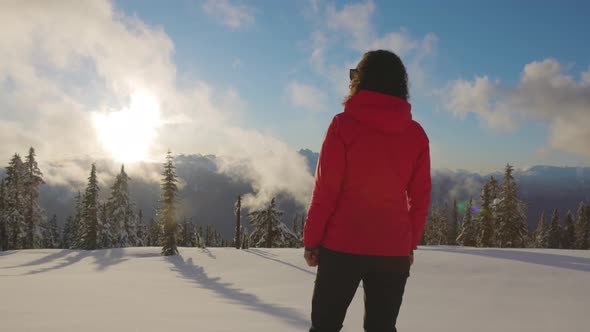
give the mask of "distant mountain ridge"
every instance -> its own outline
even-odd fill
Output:
[[[253,191],[251,184],[218,172],[216,155],[178,155],[175,160],[178,174],[185,184],[179,192],[179,218],[186,217],[201,225],[214,224],[228,240],[232,237],[234,225],[233,205],[238,196]],[[529,226],[534,227],[542,210],[548,213],[554,208],[558,208],[562,218],[568,209],[575,213],[580,201],[590,201],[590,168],[545,166],[539,165],[523,170],[516,170],[514,174],[518,184],[520,196],[527,203],[527,214]],[[434,204],[451,203],[454,198],[460,201],[466,201],[471,197],[478,201],[482,185],[491,175],[501,181],[503,176],[500,171],[485,175],[466,171],[439,170],[432,172],[433,185],[432,200]],[[48,217],[56,213],[62,223],[67,216],[73,214],[73,202],[75,193],[64,185],[43,185],[41,191],[41,203],[47,212]],[[159,198],[159,187],[156,183],[144,181],[139,178],[132,178],[130,185],[130,193],[133,199],[144,212],[144,223],[154,216]],[[299,206],[287,195],[280,195],[279,206],[285,213],[283,220],[289,227],[295,214],[305,213],[306,207]],[[308,149],[302,149],[298,152],[306,158],[309,172],[314,174],[319,154]],[[102,196],[108,195],[109,188],[102,187]],[[4,173],[4,167],[0,171],[0,178]]]

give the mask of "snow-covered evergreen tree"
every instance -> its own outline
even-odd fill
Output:
[[[176,237],[176,198],[178,189],[177,184],[178,181],[173,161],[174,159],[171,152],[169,151],[166,157],[166,162],[164,165],[161,193],[159,216],[162,226],[163,224],[162,253],[163,256],[177,255],[178,253]]]
[[[562,234],[561,247],[564,249],[575,249],[575,235],[576,235],[574,223],[572,213],[568,210],[566,214],[564,226]]]
[[[194,227],[194,231],[195,247],[201,248],[205,248],[205,243],[203,237],[202,228],[200,225]]]
[[[42,231],[41,226],[46,220],[45,213],[39,203],[39,188],[44,182],[42,178],[42,173],[39,169],[34,148],[31,147],[28,154],[25,158],[24,168],[25,170],[23,182],[23,187],[24,191],[23,196],[25,207],[24,216],[26,224],[26,236],[24,246],[24,248],[38,248],[42,246]]]
[[[448,235],[447,240],[447,244],[450,245],[456,245],[457,243],[457,238],[459,234],[459,212],[457,202],[455,198],[453,201],[453,205],[451,213],[449,222],[449,226],[447,234]]]
[[[449,207],[446,203],[443,207],[439,212],[438,220],[437,235],[437,245],[444,245],[448,244],[448,240],[449,218]]]
[[[510,165],[506,165],[504,178],[499,200],[495,208],[496,226],[496,244],[500,247],[524,247],[526,242],[528,231],[524,209],[524,204],[519,200],[517,186],[513,176],[513,167]]]
[[[88,184],[85,191],[83,203],[83,209],[81,223],[81,237],[78,239],[80,248],[88,250],[94,250],[98,248],[98,216],[99,204],[98,199],[100,190],[98,184],[96,173],[96,168],[95,164],[92,164],[90,175],[88,179]]]
[[[457,239],[457,243],[463,246],[473,246],[473,247],[477,245],[477,226],[476,221],[473,216],[473,199],[470,199],[465,211],[462,226],[461,232]]]
[[[108,201],[109,217],[111,224],[111,230],[113,237],[113,247],[127,247],[136,245],[137,239],[135,207],[130,198],[128,186],[130,179],[125,171],[124,165],[122,165],[120,172],[117,176],[115,181],[111,189],[111,195]]]
[[[488,182],[484,184],[481,195],[481,210],[478,219],[477,234],[477,243],[478,247],[493,247],[494,233],[493,213],[492,208],[492,191],[491,184],[492,183]]]
[[[294,216],[294,217],[291,224],[291,229],[293,233],[293,234],[298,235],[299,233],[299,217],[297,213]]]
[[[161,244],[160,240],[161,228],[158,222],[156,221],[152,218],[148,224],[148,228],[147,243],[148,246],[160,246]]]
[[[7,221],[5,213],[6,208],[5,197],[6,196],[5,189],[5,182],[3,177],[0,181],[0,252],[8,249]]]
[[[76,249],[80,248],[81,239],[82,235],[82,224],[83,206],[84,196],[79,192],[75,199],[75,212],[74,216],[72,220],[73,221],[72,226],[72,236],[70,245],[69,249]]]
[[[250,245],[250,237],[247,230],[243,226],[241,232],[242,236],[241,245],[241,249],[249,249]]]
[[[59,228],[57,221],[57,216],[54,214],[50,220],[45,225],[43,229],[43,243],[42,247],[51,249],[60,247],[61,243]]]
[[[303,236],[305,225],[306,219],[306,215],[304,214],[306,213],[302,214],[301,218],[300,229],[299,227],[300,232],[301,233],[297,234],[299,238],[303,241]]]
[[[254,211],[249,213],[251,227],[252,226],[253,230],[250,236],[250,244],[256,247],[264,247],[268,248],[279,247],[292,247],[298,244],[298,237],[294,234],[291,231],[280,219],[283,214],[284,213],[276,208],[276,201],[274,197],[265,209]]]
[[[587,206],[585,206],[584,202],[580,202],[577,212],[576,219],[576,227],[575,225],[576,233],[576,248],[586,250],[584,249],[589,249],[590,235],[590,204]]]
[[[238,196],[238,200],[236,202],[234,206],[234,214],[236,217],[236,222],[235,231],[234,242],[236,249],[240,249],[241,247],[241,243],[242,237],[241,232],[242,228],[241,221],[241,196]]]
[[[98,217],[100,227],[99,228],[99,242],[100,248],[112,248],[114,240],[113,239],[112,228],[109,210],[108,204],[105,202],[100,205],[99,218]]]
[[[181,234],[179,240],[179,244],[180,246],[189,247],[194,247],[196,242],[195,235],[194,225],[193,223],[188,220],[190,219],[185,218],[180,226],[181,230]]]
[[[76,239],[75,226],[74,218],[72,216],[68,216],[68,217],[65,222],[63,227],[62,236],[61,247],[65,249],[69,249],[74,247]]]
[[[146,225],[143,220],[143,212],[140,208],[138,211],[137,218],[137,240],[135,245],[138,246],[143,247],[141,246],[146,246],[147,239],[147,229]]]
[[[545,212],[543,211],[542,213],[535,232],[535,239],[534,243],[536,248],[547,248],[548,246],[548,237],[549,231],[546,225],[546,223]]]
[[[554,209],[552,215],[551,224],[548,230],[548,236],[547,234],[548,242],[548,248],[558,249],[560,248],[561,236],[561,227],[557,210],[558,209]]]
[[[422,238],[421,245],[431,245],[435,244],[437,231],[436,230],[438,222],[438,207],[433,204],[426,219],[425,225]]]
[[[15,154],[10,161],[8,167],[6,167],[5,198],[5,220],[7,228],[8,244],[8,249],[20,249],[24,247],[26,243],[26,234],[27,226],[25,218],[26,202],[24,195],[24,183],[26,172],[23,162],[19,155]]]

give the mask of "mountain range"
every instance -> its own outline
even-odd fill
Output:
[[[190,218],[194,222],[201,225],[215,225],[227,239],[231,238],[234,230],[234,220],[233,207],[237,197],[253,191],[252,185],[246,181],[231,177],[218,171],[216,155],[180,155],[175,158],[177,172],[183,183],[179,191],[179,210],[177,215],[181,218]],[[520,197],[526,204],[526,210],[529,226],[533,227],[537,224],[540,213],[544,210],[548,215],[553,208],[557,208],[562,218],[568,209],[575,213],[580,201],[590,202],[590,168],[543,166],[536,166],[523,170],[515,170],[514,175],[518,185]],[[483,175],[466,171],[439,170],[432,171],[432,203],[440,205],[452,202],[453,198],[464,203],[472,196],[477,203],[482,185],[492,175],[501,182],[503,176],[502,172]],[[41,204],[49,216],[56,214],[61,223],[72,213],[76,194],[68,185],[47,184],[42,187],[40,195]],[[145,222],[154,217],[159,198],[159,186],[157,182],[144,180],[140,177],[133,178],[129,185],[131,197],[143,212]],[[295,214],[305,214],[306,207],[300,205],[287,194],[282,194],[277,197],[280,209],[284,211],[283,221],[290,226]],[[298,152],[306,158],[309,172],[314,173],[318,158],[318,153],[305,149]],[[102,190],[102,198],[106,198],[109,191],[107,187]],[[90,161],[80,161],[89,169]],[[159,166],[153,163],[152,167]]]

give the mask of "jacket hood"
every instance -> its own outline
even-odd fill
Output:
[[[400,133],[407,129],[412,122],[411,105],[403,99],[396,97],[384,94],[366,90],[361,90],[346,102],[345,107],[345,113],[350,115],[360,122],[376,130],[390,134]]]

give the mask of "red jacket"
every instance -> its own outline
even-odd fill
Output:
[[[428,138],[421,126],[412,120],[410,104],[403,99],[362,89],[346,103],[344,112],[336,115],[329,126],[322,146],[315,177],[315,185],[304,231],[304,243],[306,247],[322,246],[332,250],[354,254],[388,256],[407,256],[418,244],[422,235],[429,205],[431,188],[429,146]]]

